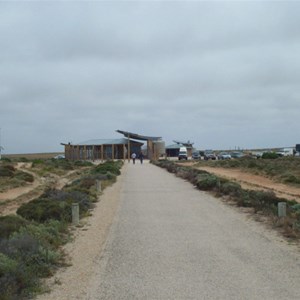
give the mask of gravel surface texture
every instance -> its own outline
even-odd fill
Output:
[[[117,184],[105,192],[106,199],[101,201],[89,223],[87,231],[81,231],[73,244],[73,250],[70,254],[73,262],[72,266],[57,276],[61,284],[54,286],[55,290],[43,299],[219,299],[299,299],[300,291],[300,254],[298,248],[289,244],[263,225],[254,221],[246,214],[241,213],[208,194],[195,189],[190,183],[184,181],[165,171],[146,162],[142,165],[138,162],[134,165],[126,164]],[[116,210],[117,213],[104,246],[104,241]],[[100,223],[108,214],[105,231]],[[101,207],[103,203],[109,212],[103,212]]]

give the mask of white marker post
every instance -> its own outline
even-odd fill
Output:
[[[79,204],[77,203],[72,203],[72,224],[76,226],[77,225],[79,224]]]
[[[101,181],[100,180],[96,180],[96,188],[97,192],[101,192],[102,190],[101,185]]]
[[[278,217],[286,217],[286,202],[279,202],[278,205]]]

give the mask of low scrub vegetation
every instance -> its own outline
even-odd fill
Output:
[[[300,159],[297,157],[282,157],[275,159],[257,159],[248,157],[244,157],[239,159],[226,160],[212,161],[199,161],[198,166],[205,166],[228,168],[238,168],[243,170],[249,172],[256,174],[261,174],[287,184],[298,185],[300,186]],[[272,157],[272,152],[269,156],[269,153],[265,153],[268,158]]]
[[[111,161],[91,168],[79,179],[66,186],[63,190],[50,189],[44,192],[40,197],[20,206],[17,211],[17,215],[12,215],[0,217],[0,300],[17,299],[27,299],[42,291],[40,280],[53,274],[57,268],[64,263],[64,256],[60,246],[68,241],[68,225],[71,220],[71,209],[72,203],[78,203],[80,208],[80,217],[88,216],[88,211],[94,207],[94,203],[97,199],[96,182],[101,179],[102,185],[102,189],[109,184],[115,181],[117,175],[120,174],[120,169],[123,163]],[[82,166],[87,164],[82,164],[76,163]],[[38,164],[41,162],[34,162]]]
[[[6,162],[2,162],[0,165],[0,192],[2,192],[8,189],[23,186],[34,181],[34,177],[33,175],[23,171],[19,170],[16,169],[12,163]]]
[[[152,162],[152,163],[160,167],[164,168],[182,178],[189,181],[200,190],[213,192],[215,196],[222,197],[227,200],[234,201],[238,206],[249,207],[253,208],[253,212],[255,213],[259,212],[269,217],[276,226],[281,228],[285,237],[300,239],[300,205],[295,201],[289,201],[285,199],[277,197],[273,192],[250,190],[243,189],[238,183],[217,176],[209,173],[203,170],[200,170],[190,167],[183,166],[167,160]],[[284,223],[280,222],[277,216],[277,207],[279,202],[287,202],[287,216]]]

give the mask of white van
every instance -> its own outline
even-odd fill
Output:
[[[188,159],[187,152],[187,148],[185,147],[180,147],[178,158],[179,160],[183,159],[187,160]]]

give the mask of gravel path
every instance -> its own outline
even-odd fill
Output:
[[[59,284],[53,286],[54,291],[38,299],[91,299],[215,299],[299,299],[300,291],[300,254],[298,250],[258,223],[206,193],[194,189],[191,184],[168,173],[164,170],[147,163],[141,165],[138,161],[135,165],[126,163],[122,175],[114,186],[106,190],[102,199],[83,231],[78,231],[78,236],[69,248],[73,265],[55,276],[54,280]],[[117,212],[113,223],[113,215]]]
[[[97,261],[97,271],[90,286],[87,299],[257,299],[299,299],[300,291],[300,273],[299,254],[275,237],[272,233],[265,231],[262,225],[246,219],[245,215],[241,214],[209,195],[195,189],[188,183],[150,164],[128,166],[123,188],[121,192],[121,208],[110,235],[102,258]]]

